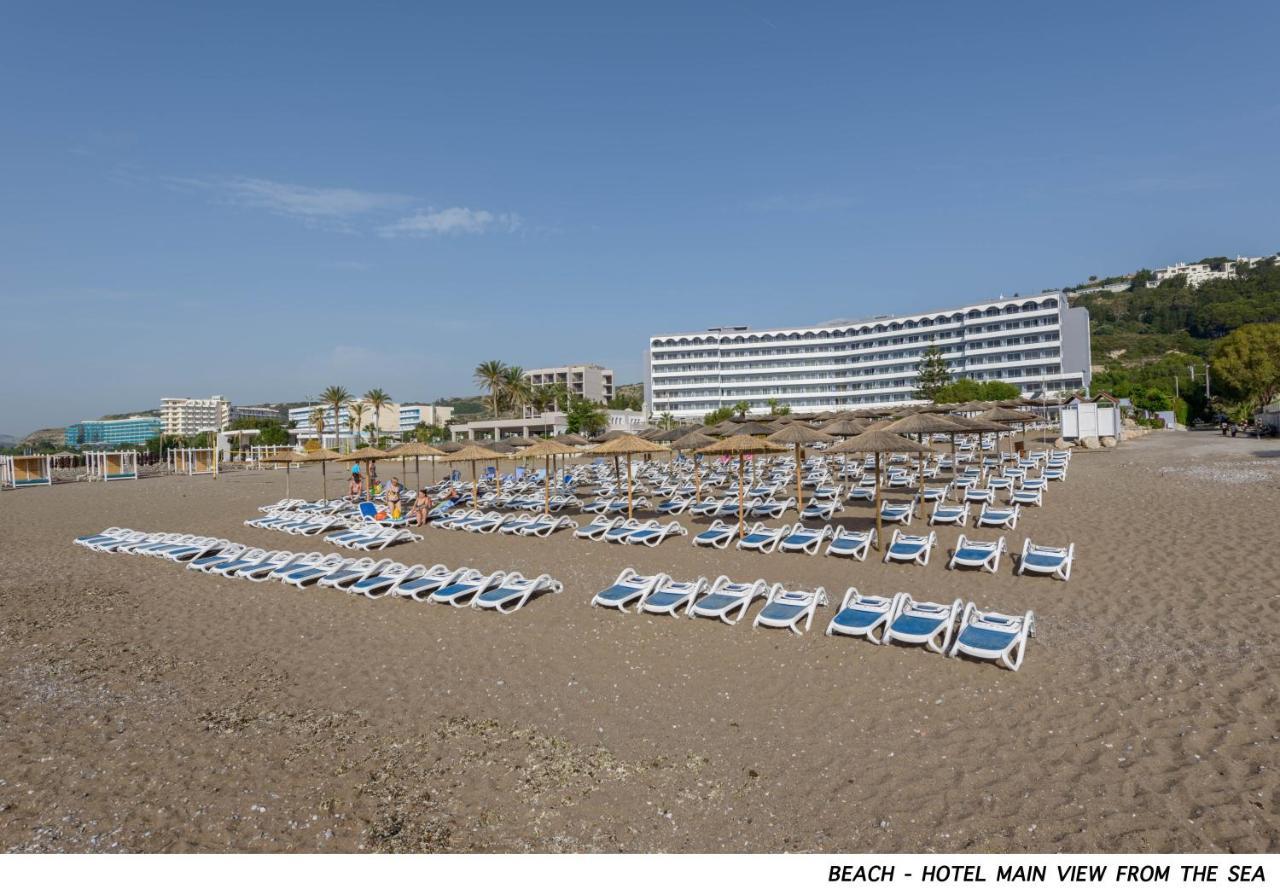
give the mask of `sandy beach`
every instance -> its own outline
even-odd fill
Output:
[[[1280,652],[1280,452],[1274,441],[1229,440],[1211,433],[1160,433],[1111,451],[1076,453],[1068,482],[1056,485],[1009,538],[1077,545],[1071,582],[1015,577],[1007,560],[996,575],[945,570],[946,552],[960,532],[944,527],[930,567],[696,549],[683,537],[654,549],[586,543],[562,531],[548,540],[427,530],[425,541],[385,551],[397,560],[552,574],[566,589],[508,615],[201,576],[162,560],[95,554],[70,542],[111,525],[212,535],[283,550],[329,549],[320,540],[246,528],[242,522],[285,493],[281,471],[60,486],[0,494],[0,848],[9,851],[836,851],[843,852],[1014,851],[1272,851],[1280,847],[1280,718],[1276,670]],[[629,615],[588,607],[588,599],[626,567],[684,577],[721,575],[827,588],[837,602],[846,589],[948,601],[958,597],[1004,612],[1036,611],[1039,627],[1021,671],[821,633],[836,607],[823,608],[805,637],[708,621]],[[319,496],[319,469],[293,474],[294,495]],[[872,509],[861,504],[837,520],[865,526]],[[330,466],[330,495],[342,489],[339,471]]]

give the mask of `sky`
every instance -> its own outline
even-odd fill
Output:
[[[160,397],[226,395],[236,403],[305,400],[333,383],[358,393],[380,386],[401,402],[477,393],[471,371],[487,358],[530,367],[592,362],[613,366],[619,382],[641,381],[647,336],[719,325],[788,326],[944,307],[1213,255],[1280,251],[1278,4],[1260,3],[886,4],[743,2],[715,3],[48,3],[7,5],[0,47],[0,432],[15,435],[109,413],[158,407]]]

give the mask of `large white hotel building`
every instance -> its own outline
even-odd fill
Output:
[[[751,329],[745,326],[716,327],[703,331],[651,336],[646,366],[646,396],[650,415],[692,418],[744,401],[755,411],[764,410],[771,398],[800,414],[913,401],[920,356],[931,345],[939,346],[954,378],[1007,381],[1019,386],[1025,395],[1086,388],[1090,378],[1089,316],[1085,308],[1069,308],[1061,291],[1033,296],[982,302],[940,311],[825,324],[797,329]]]

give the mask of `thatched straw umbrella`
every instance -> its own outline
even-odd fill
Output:
[[[925,443],[925,435],[942,433],[950,436],[954,472],[955,434],[965,431],[965,426],[952,418],[941,414],[931,413],[915,413],[889,424],[884,431],[896,434],[915,434],[920,436],[921,444]],[[922,464],[919,486],[920,497],[923,498],[924,484],[923,468]]]
[[[456,452],[464,447],[463,443],[456,441],[449,440],[435,445],[437,449],[445,453],[452,453]]]
[[[802,488],[801,450],[803,446],[829,440],[828,436],[800,423],[791,423],[768,436],[768,442],[779,445],[790,445],[794,447],[795,456],[796,497],[798,514],[803,511]]]
[[[711,444],[715,443],[716,439],[702,434],[697,431],[692,431],[685,434],[671,443],[671,449],[679,451],[696,451]],[[701,497],[700,463],[695,455],[694,462],[695,494],[695,500],[700,501]]]
[[[551,459],[556,457],[579,453],[580,448],[562,444],[554,440],[537,441],[524,448],[515,455],[513,459],[524,460],[543,458],[545,465],[544,513],[549,513],[551,470]]]
[[[353,461],[371,464],[379,460],[391,458],[389,454],[379,449],[369,446],[354,451],[343,455],[344,461]],[[371,496],[373,492],[374,477],[370,468],[366,473],[365,480],[365,492]]]
[[[415,460],[415,471],[417,482],[416,486],[419,491],[421,488],[420,461],[421,457],[432,457],[433,480],[434,482],[434,458],[446,455],[443,452],[429,445],[417,442],[406,442],[394,448],[387,452],[389,457],[399,457],[402,461],[402,475],[406,469],[407,458],[412,456]]]
[[[603,456],[613,456],[615,459],[625,455],[628,468],[628,519],[633,518],[633,474],[631,466],[631,458],[633,454],[644,454],[666,452],[668,448],[629,433],[625,433],[606,442],[586,449],[584,453]]]
[[[865,425],[850,418],[835,419],[826,425],[821,427],[818,431],[825,435],[842,438],[862,434],[866,429]]]
[[[743,471],[744,455],[782,452],[786,449],[753,435],[742,434],[731,436],[696,450],[697,454],[723,454],[738,457],[738,504],[739,538],[743,536],[745,531],[744,514],[744,475]]]
[[[590,443],[589,440],[573,433],[565,433],[554,437],[554,440],[566,445],[573,446],[584,446]]]
[[[322,470],[322,490],[323,498],[327,501],[327,462],[333,460],[344,460],[345,456],[329,449],[321,448],[314,451],[292,454],[297,458],[295,462],[320,462]]]
[[[1023,411],[1002,406],[998,406],[979,415],[979,419],[1005,424],[1012,423],[1020,423],[1024,446],[1026,437],[1026,423],[1040,419],[1037,415]]]
[[[873,453],[875,457],[876,476],[874,509],[877,547],[882,550],[882,525],[880,499],[883,467],[880,458],[883,453],[925,454],[934,452],[934,448],[929,445],[913,441],[901,435],[881,430],[869,430],[862,434],[836,444],[826,450],[830,453]]]
[[[291,465],[296,462],[306,462],[307,458],[304,454],[289,450],[285,450],[272,455],[272,462],[284,462],[286,470],[286,498],[290,497],[290,473]]]
[[[764,421],[752,420],[733,426],[727,434],[736,435],[751,435],[766,436],[776,431],[778,427]]]
[[[471,443],[448,455],[444,458],[445,462],[452,464],[458,462],[470,462],[472,471],[473,487],[473,508],[478,502],[478,478],[476,470],[476,463],[482,461],[500,461],[505,456],[475,443]]]

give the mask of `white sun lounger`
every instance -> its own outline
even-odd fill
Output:
[[[763,579],[758,579],[753,582],[733,582],[727,575],[722,575],[710,586],[708,594],[690,604],[686,614],[690,617],[714,618],[731,625],[735,624],[743,617],[752,601],[758,597],[765,596],[769,586]]]
[[[519,529],[526,524],[533,521],[536,517],[533,514],[525,512],[518,515],[510,516],[499,525],[498,532],[505,534],[515,534],[519,533]]]
[[[73,543],[77,545],[87,547],[94,543],[105,541],[117,540],[136,533],[133,530],[121,527],[109,527],[98,534],[81,536],[74,539]]]
[[[596,541],[602,540],[605,534],[617,526],[625,524],[627,520],[619,518],[613,518],[597,514],[592,521],[576,529],[573,533],[574,537]]]
[[[795,506],[795,498],[788,498],[781,501],[769,499],[751,506],[748,512],[754,518],[769,518],[778,519],[788,510]]]
[[[824,588],[819,587],[815,590],[788,590],[781,584],[775,584],[769,592],[764,607],[758,612],[753,621],[753,627],[763,626],[777,628],[785,628],[798,635],[803,633],[800,629],[800,625],[803,620],[804,632],[809,630],[817,607],[828,605],[828,597]]]
[[[323,554],[317,552],[308,554],[298,553],[289,553],[282,557],[278,553],[261,562],[249,567],[239,569],[236,573],[236,577],[252,580],[267,580],[274,572],[284,569],[293,569],[302,568],[321,559]]]
[[[429,597],[430,602],[456,606],[467,606],[482,589],[490,588],[508,576],[504,570],[487,574],[471,569],[450,583],[434,590]]]
[[[860,594],[856,587],[849,587],[845,594],[839,609],[826,628],[826,635],[841,634],[851,636],[866,636],[872,643],[879,644],[901,598],[906,595],[900,592],[890,598],[878,596]]]
[[[396,544],[421,540],[423,536],[409,531],[405,528],[399,527],[380,526],[379,530],[370,533],[365,537],[344,543],[347,547],[366,551],[381,550]]]
[[[1015,616],[979,609],[970,601],[963,612],[960,628],[948,655],[954,657],[962,654],[976,658],[992,660],[1010,670],[1017,671],[1024,657],[1028,640],[1035,632],[1034,612],[1028,611],[1022,616]]]
[[[558,517],[548,514],[541,514],[516,530],[516,534],[522,536],[533,536],[545,539],[558,530],[565,528],[576,529],[579,525],[566,514]]]
[[[874,529],[862,530],[850,530],[841,525],[835,530],[825,552],[825,556],[832,556],[851,557],[860,561],[865,561],[870,548],[876,543],[876,533]]]
[[[881,522],[891,524],[896,523],[910,525],[915,512],[916,504],[914,499],[908,502],[897,502],[886,499],[881,502],[880,514]]]
[[[1001,508],[985,505],[975,523],[976,527],[985,526],[1002,527],[1015,531],[1020,515],[1020,507],[1016,506]]]
[[[663,573],[652,575],[641,575],[632,568],[625,568],[617,577],[612,585],[596,593],[590,601],[590,605],[619,610],[625,613],[630,612],[626,607],[629,603],[641,600],[650,595],[672,580],[670,576]]]
[[[289,572],[280,580],[301,589],[320,580],[330,574],[355,564],[358,560],[345,558],[337,554],[328,554],[321,562]]]
[[[718,549],[726,549],[737,535],[739,526],[718,519],[713,521],[710,527],[704,531],[699,533],[694,537],[692,542],[694,546],[711,547]]]
[[[158,550],[150,555],[185,564],[202,556],[214,555],[229,543],[226,539],[206,537],[196,539],[185,545]]]
[[[188,565],[189,567],[207,574],[222,574],[226,569],[231,569],[233,576],[235,570],[257,563],[269,555],[269,551],[261,548],[249,548],[229,558],[196,566]]]
[[[411,566],[401,563],[393,563],[383,568],[377,575],[363,578],[346,588],[347,592],[357,595],[362,595],[372,599],[377,599],[390,593],[404,581],[414,579],[426,572],[426,566],[421,564]]]
[[[392,562],[388,559],[378,560],[369,557],[350,562],[330,572],[322,577],[316,582],[319,587],[326,588],[344,589],[365,577],[378,574],[384,568]]]
[[[829,525],[819,528],[807,528],[801,523],[796,523],[778,543],[779,552],[801,552],[811,556],[816,555],[825,540],[833,535],[835,529]]]
[[[963,608],[963,601],[958,599],[949,605],[915,600],[908,594],[901,594],[883,638],[883,643],[887,644],[894,641],[910,644],[924,645],[929,650],[945,655],[951,644],[951,639]]]
[[[641,520],[633,519],[628,519],[620,521],[596,539],[608,543],[622,543],[632,534],[643,529],[646,525]]]
[[[265,565],[268,569],[275,568],[293,559],[296,554],[290,551],[279,550],[267,552],[267,554],[252,561],[239,560],[224,564],[217,573],[228,579],[242,577],[240,573],[247,570],[260,568]]]
[[[1034,506],[1039,507],[1043,505],[1043,489],[1027,490],[1015,489],[1009,499],[1010,505],[1017,506]]]
[[[100,544],[94,546],[97,550],[125,555],[145,555],[152,550],[181,546],[189,543],[197,537],[191,534],[175,533],[160,533],[151,535],[141,540],[133,540],[123,543],[118,543],[113,546]]]
[[[888,547],[885,552],[883,561],[887,563],[892,561],[913,563],[923,566],[927,565],[937,539],[936,532],[930,532],[926,535],[910,535],[900,529],[895,531]]]
[[[801,512],[801,518],[805,520],[815,520],[830,521],[836,512],[841,512],[845,507],[835,499],[825,500],[813,498],[804,507]]]
[[[1003,535],[994,541],[985,541],[971,540],[961,533],[948,565],[948,569],[954,569],[958,566],[969,568],[983,569],[994,574],[998,571],[1000,556],[1007,553],[1006,541]]]
[[[934,507],[929,520],[929,525],[952,524],[957,524],[962,527],[967,524],[969,516],[969,504],[954,505],[937,502]]]
[[[668,537],[673,536],[684,536],[689,533],[682,525],[674,521],[665,524],[661,524],[654,521],[632,532],[626,536],[624,543],[629,545],[656,546]]]
[[[416,576],[407,578],[398,584],[394,591],[397,596],[407,597],[419,602],[427,602],[431,592],[452,583],[473,570],[466,566],[451,570],[443,564],[436,564]]]
[[[1028,537],[1025,541],[1016,574],[1021,575],[1027,572],[1046,574],[1064,581],[1069,580],[1074,557],[1074,542],[1063,548],[1059,548],[1033,544]]]
[[[534,579],[529,579],[513,571],[497,583],[480,589],[470,604],[473,609],[494,609],[503,614],[511,614],[523,607],[530,598],[546,593],[559,593],[563,591],[563,583],[546,575],[541,575]]]
[[[704,576],[692,581],[679,581],[669,580],[648,595],[641,598],[637,606],[637,611],[658,614],[666,614],[677,618],[681,612],[687,610],[694,600],[707,591],[708,581]]]
[[[299,557],[289,564],[274,570],[268,573],[267,579],[273,581],[284,581],[291,575],[329,564],[335,565],[343,559],[339,554],[333,553],[326,554],[317,551]]]
[[[214,554],[196,557],[186,564],[186,569],[194,571],[202,571],[204,567],[234,560],[246,552],[249,548],[242,544],[229,543]]]
[[[483,514],[464,523],[454,526],[455,529],[474,533],[490,533],[496,530],[504,521],[511,518],[510,514],[504,514],[494,511]]]
[[[771,553],[782,539],[789,533],[791,527],[783,526],[772,528],[767,526],[763,523],[758,522],[748,529],[736,546],[738,550],[754,550],[764,554]]]

